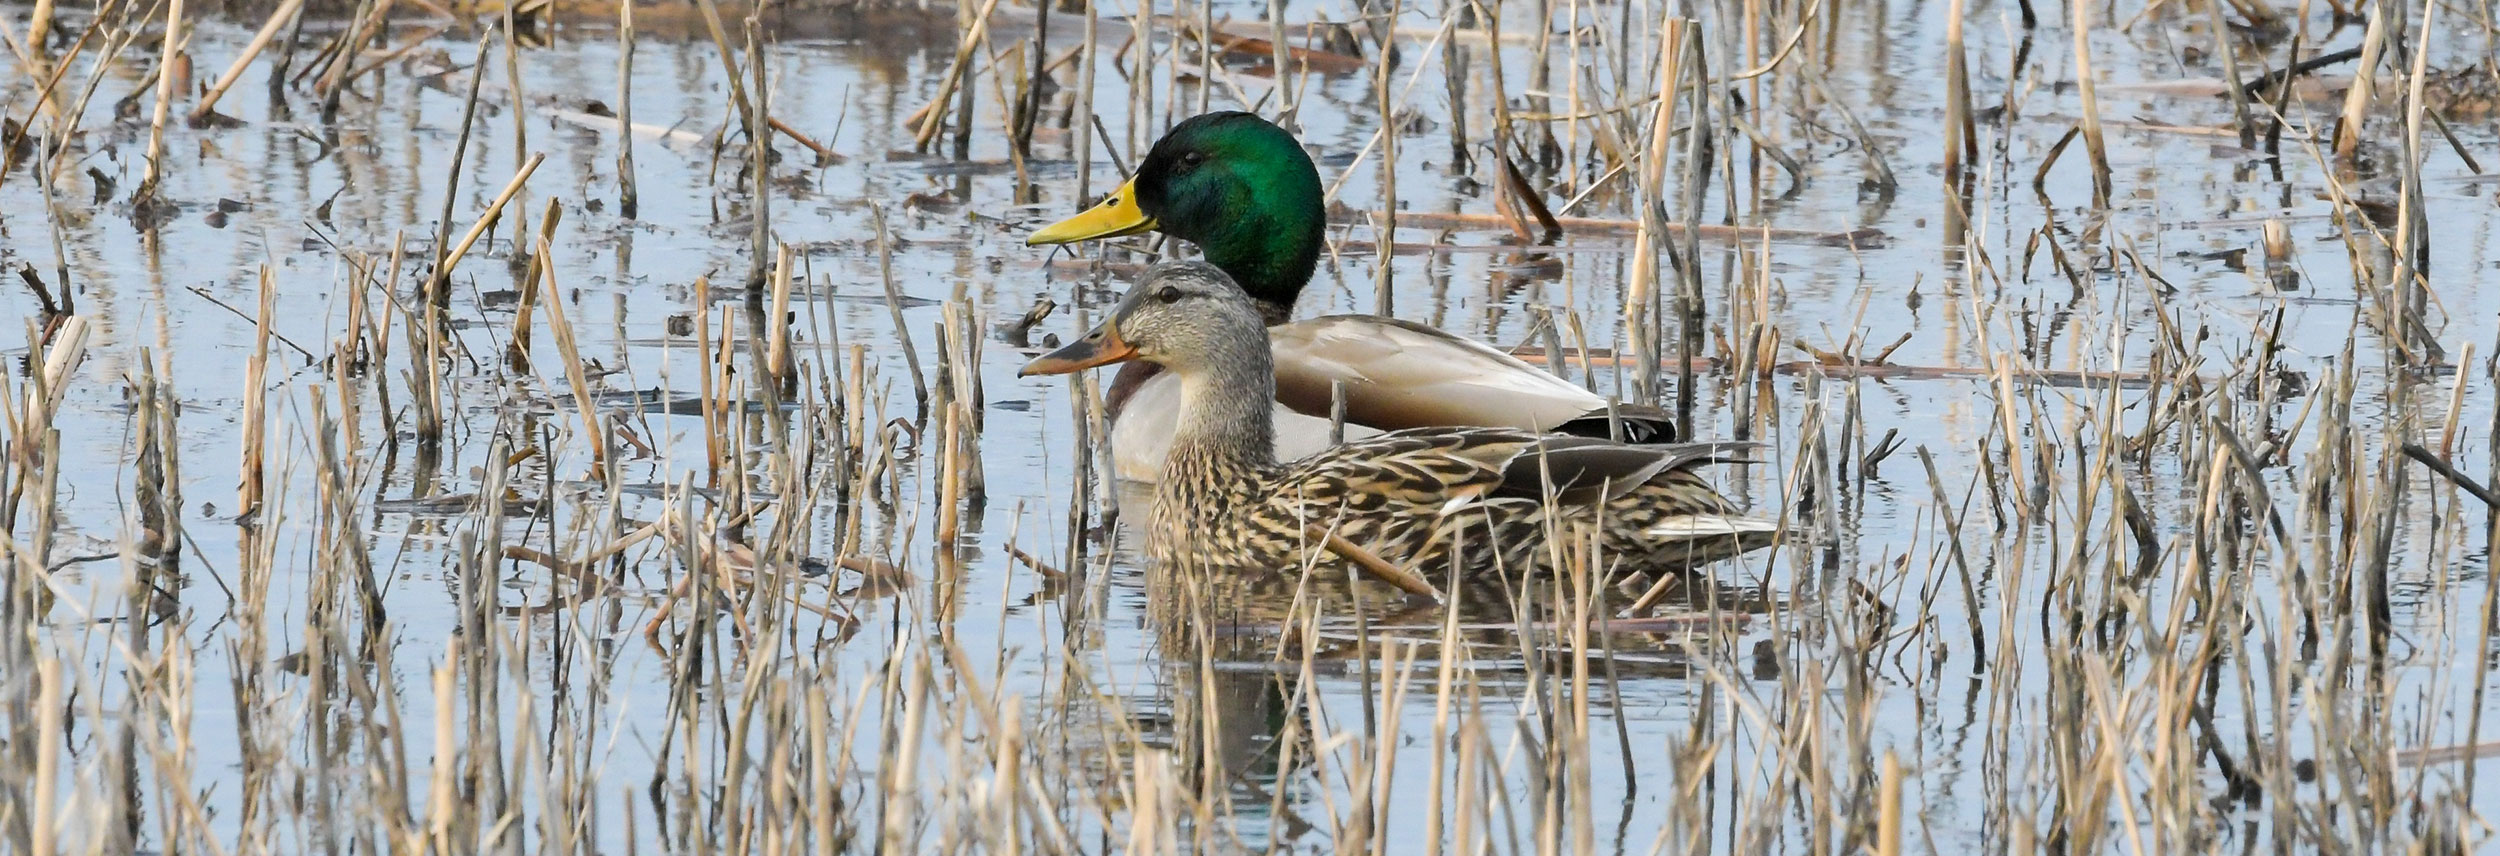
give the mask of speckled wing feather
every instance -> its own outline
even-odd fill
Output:
[[[1697,516],[1734,514],[1735,509],[1692,472],[1697,466],[1739,458],[1752,444],[1692,444],[1637,446],[1511,430],[1442,428],[1402,431],[1344,445],[1281,467],[1267,483],[1267,500],[1246,511],[1237,549],[1256,554],[1306,547],[1308,527],[1321,526],[1390,560],[1436,568],[1453,561],[1469,566],[1529,567],[1550,525],[1598,524],[1608,549],[1646,563],[1665,546],[1683,545],[1681,555],[1695,555],[1689,544],[1709,534],[1677,522]]]

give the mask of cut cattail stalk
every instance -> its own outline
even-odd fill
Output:
[[[617,72],[618,126],[623,132],[619,134],[617,162],[619,190],[619,214],[629,220],[638,218],[638,190],[634,159],[632,95],[633,61],[636,48],[636,34],[634,22],[634,2],[620,2],[618,6],[619,26],[616,36],[618,55]]]
[[[2111,191],[2111,171],[2104,141],[2090,47],[2092,4],[2087,0],[2072,0],[2070,16],[2078,92],[2081,112],[2080,127],[2090,164],[2095,193],[2095,206],[2107,207]]]
[[[274,272],[266,264],[261,268],[258,310],[255,326],[254,345],[247,363],[244,389],[241,479],[238,491],[236,513],[246,518],[260,507],[264,497],[267,416],[265,403],[269,349],[275,301]]]
[[[184,0],[168,0],[162,48],[156,76],[156,99],[151,121],[146,156],[144,177],[133,198],[134,205],[143,209],[154,205],[156,192],[163,176],[164,130],[174,93],[176,75],[173,71],[183,39]]]
[[[2386,24],[2383,5],[2373,5],[2355,66],[2355,72],[2335,127],[2333,152],[2338,161],[2349,164],[2355,155],[2374,94],[2373,75],[2385,40]]]
[[[545,265],[542,271],[543,299],[551,334],[564,368],[568,385],[574,397],[574,405],[583,422],[585,440],[589,441],[595,460],[603,460],[607,444],[599,441],[601,437],[595,404],[590,396],[578,349],[575,333],[566,313],[561,292],[558,286],[553,265]],[[541,235],[539,257],[548,258],[549,247],[546,236]]]
[[[792,287],[794,250],[788,243],[778,245],[771,273],[769,311],[764,320],[767,339],[765,372],[776,399],[787,398],[797,394],[797,381],[790,344],[790,295]]]
[[[528,179],[545,159],[542,153],[533,153],[446,256],[435,272],[429,292],[438,295],[445,294],[449,284],[450,273],[473,245],[493,226],[504,207],[518,195]]]
[[[562,218],[561,200],[550,198],[542,215],[536,241],[523,278],[509,345],[509,361],[514,371],[528,370],[532,341],[532,321],[540,290],[534,286],[540,276],[542,268],[553,261],[546,253],[556,228]]]
[[[223,74],[211,85],[188,115],[186,124],[198,128],[214,111],[215,106],[229,88],[237,82],[249,65],[268,45],[275,37],[280,29],[302,8],[304,0],[286,0],[269,18]]]

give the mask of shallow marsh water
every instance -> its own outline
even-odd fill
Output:
[[[1027,353],[996,331],[1045,295],[1061,304],[1032,334],[1068,336],[1119,292],[1118,277],[1020,239],[1083,201],[1063,130],[1036,139],[1024,203],[994,77],[981,73],[966,161],[912,150],[904,119],[937,93],[957,36],[944,11],[899,30],[789,26],[763,50],[772,114],[844,156],[828,165],[779,137],[768,211],[774,238],[794,248],[794,404],[729,408],[738,472],[711,472],[703,416],[617,402],[699,397],[708,363],[693,332],[765,335],[740,288],[755,267],[745,153],[707,140],[738,115],[712,42],[659,26],[634,57],[633,119],[677,132],[637,141],[638,212],[620,216],[616,135],[556,113],[617,100],[614,29],[576,20],[519,54],[522,109],[495,42],[451,209],[457,237],[533,153],[546,159],[453,281],[441,451],[422,451],[402,328],[379,374],[332,375],[355,269],[405,246],[409,271],[369,297],[415,306],[460,141],[474,36],[442,35],[355,88],[330,122],[301,91],[273,104],[256,67],[220,106],[240,127],[167,130],[161,222],[133,212],[148,117],[115,119],[114,102],[145,84],[152,39],[107,71],[49,196],[25,165],[0,184],[0,267],[72,284],[91,338],[61,403],[50,605],[32,645],[76,686],[52,814],[68,842],[106,842],[134,809],[141,848],[170,851],[186,813],[232,850],[306,851],[370,838],[386,813],[423,832],[439,801],[509,788],[523,831],[468,834],[613,851],[711,842],[749,849],[802,816],[738,817],[823,769],[858,847],[928,851],[1013,837],[1111,847],[1425,850],[1468,822],[1490,850],[1826,852],[1872,839],[1885,754],[1897,756],[1908,845],[1921,851],[2163,841],[2184,849],[2305,851],[2316,838],[2393,847],[2500,806],[2467,784],[2481,763],[2406,755],[2469,743],[2485,669],[2490,532],[2483,507],[2395,451],[2419,441],[2487,484],[2495,470],[2495,190],[2434,134],[2423,143],[2433,334],[2451,366],[2393,368],[2329,199],[2331,100],[2293,101],[2279,161],[2239,146],[2225,99],[2126,86],[2218,75],[2200,10],[2091,33],[2113,176],[2111,205],[2096,207],[2081,141],[2033,177],[2079,111],[2061,15],[2026,37],[2011,7],[1974,9],[1968,35],[1976,98],[2011,119],[1980,122],[1967,247],[1948,233],[1942,3],[1836,6],[1834,35],[1809,49],[1900,182],[1881,194],[1842,117],[1778,74],[1752,89],[1803,180],[1738,149],[1700,205],[1708,220],[1858,237],[1700,243],[1708,316],[1771,322],[1779,361],[1902,343],[1883,372],[1699,373],[1694,436],[1765,440],[1764,464],[1723,473],[1728,489],[1766,514],[1788,509],[1805,541],[1717,569],[1724,586],[1614,639],[1612,659],[1573,658],[1566,638],[1473,614],[1465,653],[1444,657],[1435,611],[1325,608],[1308,633],[1281,633],[1290,592],[1218,609],[1222,659],[1176,649],[1157,574],[1069,526],[1103,521],[1115,489],[1079,483],[1078,390],[1013,375]],[[1449,246],[1390,257],[1394,313],[1501,344],[1543,346],[1542,312],[1577,321],[1586,347],[1618,350],[1631,234],[1567,232],[1560,250],[1530,258],[1497,226],[1400,229],[1398,242]],[[574,600],[574,583],[526,561],[467,571],[460,556],[499,542],[574,556],[668,510],[686,485],[776,500],[768,520],[798,524],[795,591],[836,618],[759,606],[751,589],[717,612],[676,605],[653,647],[642,632],[687,569],[663,538],[625,553],[615,593]],[[125,644],[138,464],[128,386],[144,353],[161,359],[178,401],[183,551],[149,654]],[[548,261],[619,444],[613,509],[545,327],[534,372],[499,367],[516,318],[515,221],[535,230],[550,199],[564,211]],[[1411,10],[1395,87],[1415,78],[1397,144],[1397,199],[1406,212],[1493,213],[1492,168],[1453,177],[1436,10]],[[355,661],[399,708],[381,740],[354,738],[363,711],[303,656],[343,573],[327,535],[352,522],[380,583]],[[1372,77],[1352,72],[1303,80],[1297,119],[1341,205],[1382,207]],[[916,415],[911,351],[928,383],[979,391],[978,461],[987,501],[939,548],[937,433]],[[235,503],[260,270],[276,278],[268,384],[269,501],[243,526]],[[1201,96],[1156,65],[1152,114],[1137,116],[1119,70],[1102,69],[1097,112],[1121,162]],[[1371,311],[1377,256],[1368,227],[1345,225],[1301,311]],[[2221,411],[2261,447],[2266,500],[2228,484],[2210,441],[2162,440],[2158,425]],[[2354,592],[2293,577],[2366,563],[2369,543],[2387,544],[2388,654],[2370,668]],[[822,767],[729,723],[770,688],[805,690],[764,715],[832,711]],[[358,405],[345,515],[325,516],[316,434],[347,398]],[[2313,518],[2301,506],[2324,448],[2370,476],[2369,500]],[[2244,527],[2272,551],[2240,556],[2229,595],[2202,593],[2195,539]],[[2393,203],[2398,120],[2382,109],[2349,190]],[[203,20],[191,42],[195,80],[221,70],[258,22]],[[977,384],[938,371],[954,300],[978,344]],[[236,569],[269,550],[264,615],[238,618]],[[2229,677],[2182,695],[2168,666],[2201,643],[2235,653],[2193,662]],[[2500,165],[2490,114],[2449,118],[2464,151]],[[1201,752],[1231,771],[1206,808],[1181,800]],[[2233,802],[2207,743],[2218,743],[2267,795]],[[1205,97],[1218,109],[1267,94],[1271,80],[1235,73]],[[2231,640],[2177,631],[2227,602],[2246,612]],[[2291,277],[2269,277],[2260,236],[2271,218],[2289,232]],[[1472,124],[1487,121],[1482,38],[1466,42]],[[2100,423],[2155,440],[2119,465],[2099,450]],[[1434,705],[1442,660],[1463,665],[1454,731]],[[185,663],[182,694],[130,676],[161,655]],[[12,119],[32,110],[36,84],[21,66],[0,87]],[[2485,35],[2434,41],[2434,66],[2472,62]],[[186,750],[123,735],[164,733],[168,700],[185,708]],[[893,449],[894,468],[837,490],[835,472]],[[1598,176],[1575,141],[1555,205]],[[522,502],[499,520],[464,500],[507,483]],[[1525,46],[1509,46],[1507,92],[1528,110]],[[2131,541],[2111,481],[2142,510],[2154,542]],[[2076,773],[2074,741],[2105,738],[2104,771]],[[1638,3],[1577,8],[1599,22],[1661,14]],[[2350,413],[2320,400],[2351,357]],[[453,671],[477,645],[501,650],[495,671]],[[1620,190],[1567,214],[1628,217]],[[1580,708],[1563,689],[1577,665],[1599,670]],[[2330,49],[2362,38],[2319,17],[2311,34]],[[1863,470],[1864,447],[1897,430],[1902,449]],[[1571,366],[1565,376],[1628,391],[1633,378]],[[41,310],[13,280],[0,305],[27,319]],[[1093,191],[1117,180],[1113,154],[1094,154]],[[1000,45],[1028,35],[1029,11],[997,25]],[[2149,380],[2188,362],[2204,389]],[[726,381],[762,401],[746,355]],[[2125,383],[2054,382],[2056,372],[2116,373]],[[886,560],[906,576],[840,565],[843,556]],[[871,413],[835,410],[855,380]],[[1709,330],[1710,357],[1748,329]],[[727,616],[771,616],[758,635]],[[1533,26],[1507,4],[1504,33]],[[1400,682],[1403,706],[1370,706]]]

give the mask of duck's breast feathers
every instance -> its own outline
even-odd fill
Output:
[[[1269,328],[1276,360],[1278,401],[1303,413],[1326,414],[1331,408],[1331,386],[1344,385],[1348,420],[1386,429],[1434,426],[1488,426],[1548,430],[1605,409],[1605,399],[1491,347],[1426,326],[1377,316],[1339,315],[1311,319]]]

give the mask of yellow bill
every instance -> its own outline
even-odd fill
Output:
[[[1136,201],[1135,180],[1131,179],[1119,187],[1100,203],[1072,217],[1059,221],[1034,232],[1026,239],[1029,246],[1066,244],[1090,240],[1127,236],[1154,230],[1158,227],[1157,221],[1139,208]]]

